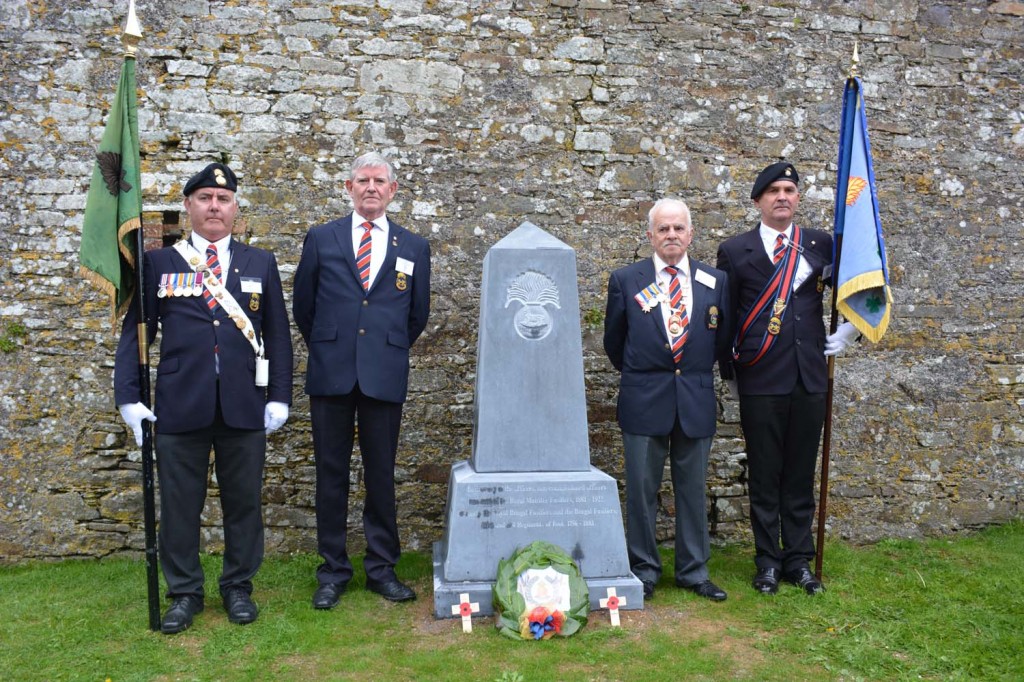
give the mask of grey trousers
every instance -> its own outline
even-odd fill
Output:
[[[632,572],[641,580],[657,582],[663,571],[656,538],[656,524],[658,493],[662,480],[666,457],[669,458],[675,505],[675,580],[682,585],[697,584],[709,578],[706,564],[710,555],[710,547],[706,503],[706,470],[713,437],[687,438],[677,423],[671,435],[661,436],[648,436],[623,433],[626,479],[626,542]]]

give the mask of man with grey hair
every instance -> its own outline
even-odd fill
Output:
[[[712,369],[717,356],[728,346],[730,335],[722,312],[729,309],[727,275],[686,255],[694,233],[687,204],[677,199],[667,198],[657,201],[649,212],[647,236],[654,250],[653,256],[613,272],[609,280],[603,345],[611,362],[621,373],[617,413],[624,441],[626,485],[626,539],[632,572],[643,582],[645,598],[651,598],[662,571],[656,536],[657,504],[666,458],[669,459],[675,499],[675,584],[713,601],[724,601],[728,595],[710,580],[707,565],[710,549],[706,502],[706,473],[709,453],[716,428],[717,406]]]
[[[316,470],[316,510],[318,551],[324,562],[317,568],[318,587],[312,599],[315,609],[333,609],[354,573],[347,551],[347,518],[351,456],[357,430],[363,465],[366,496],[362,520],[367,546],[364,564],[367,588],[394,602],[415,599],[414,591],[398,579],[394,569],[400,555],[395,496],[394,472],[403,405],[407,394],[410,348],[427,325],[430,291],[430,252],[427,240],[410,232],[388,218],[385,212],[398,187],[391,162],[377,153],[367,153],[354,160],[345,186],[353,202],[354,213],[308,230],[294,278],[293,317],[309,351],[305,390],[309,397]]]

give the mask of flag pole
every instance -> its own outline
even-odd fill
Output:
[[[828,375],[827,384],[826,407],[823,436],[816,542],[815,575],[818,580],[822,580],[825,527],[826,527],[829,468],[830,463],[833,411],[835,355],[830,355],[827,359]],[[838,288],[836,284],[839,272],[843,233],[834,234],[834,258],[832,270],[832,283],[831,310],[829,328],[829,334],[834,334],[838,326]],[[856,78],[859,63],[858,42],[855,43],[847,82]],[[837,170],[837,177],[841,180],[847,171],[840,166]]]
[[[160,628],[160,605],[156,527],[154,466],[152,428],[149,420],[142,420],[142,463],[145,551],[147,575],[149,629],[157,632]],[[144,231],[140,212],[140,224],[136,231],[135,248],[135,302],[139,321],[137,330],[139,361],[139,377],[141,401],[147,408],[151,408],[151,398],[149,348],[145,309],[144,268]],[[135,10],[135,0],[129,0],[128,16],[122,38],[125,49],[124,60],[135,60],[138,45],[142,37],[141,29]]]

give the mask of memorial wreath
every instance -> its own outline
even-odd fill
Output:
[[[518,549],[508,558],[499,561],[493,596],[494,609],[497,615],[496,624],[502,634],[513,639],[548,639],[554,636],[571,636],[586,624],[589,612],[589,591],[577,565],[567,553],[556,545],[542,541],[537,541]]]

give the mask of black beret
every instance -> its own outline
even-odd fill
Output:
[[[794,166],[787,162],[777,162],[763,169],[758,175],[754,183],[751,193],[751,199],[756,201],[765,190],[774,182],[781,179],[793,182],[797,187],[799,184],[799,176]]]
[[[183,193],[186,197],[199,188],[212,187],[225,189],[235,192],[237,188],[237,179],[234,173],[227,165],[219,163],[211,163],[201,171],[190,178],[184,188]]]

